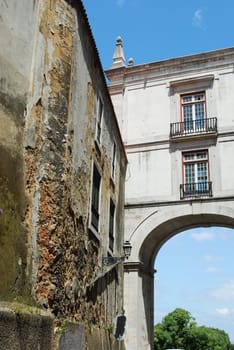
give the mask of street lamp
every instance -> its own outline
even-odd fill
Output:
[[[102,265],[105,266],[110,266],[125,260],[126,259],[128,259],[131,254],[132,245],[131,244],[129,241],[125,241],[123,245],[124,256],[119,257],[111,256],[103,257],[102,260]]]

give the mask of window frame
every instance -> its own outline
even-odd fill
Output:
[[[98,101],[97,111],[96,118],[96,132],[95,139],[98,145],[101,145],[102,133],[102,124],[104,112],[104,104],[101,98],[99,96]]]
[[[210,190],[209,186],[210,180],[210,173],[209,154],[208,149],[200,149],[198,150],[194,150],[182,152],[182,183],[184,187],[185,191],[184,190],[185,196],[194,195],[198,195],[196,196],[208,194]],[[186,165],[190,165],[192,164],[194,165],[194,169],[192,170],[194,173],[194,181],[187,181],[186,176]],[[202,168],[199,169],[199,165],[203,165],[204,163],[206,167],[205,174],[206,175],[202,174]],[[190,159],[185,159],[187,155],[195,156]],[[207,178],[204,180],[198,178],[200,177],[205,177]],[[206,155],[203,157],[199,157],[202,153]]]
[[[207,107],[206,90],[199,90],[201,91],[197,91],[185,93],[180,94],[180,120],[183,124],[183,128],[185,132],[192,132],[190,131],[198,132],[202,130],[206,130],[207,111]],[[187,121],[185,121],[185,116],[184,107],[187,106],[192,106],[192,119]],[[201,118],[197,118],[197,114],[199,111],[196,112],[196,106],[197,106],[202,103],[203,103],[203,117]],[[191,96],[193,100],[189,101],[183,101],[183,98]],[[204,99],[200,100],[196,100],[195,96],[199,96],[199,95],[203,95]],[[186,127],[186,122],[188,125],[188,127]]]
[[[108,240],[108,250],[112,253],[114,252],[115,234],[115,223],[116,211],[116,207],[114,202],[112,198],[110,196],[109,209],[109,228],[108,233],[109,231]]]

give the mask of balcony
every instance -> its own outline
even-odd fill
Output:
[[[205,136],[212,134],[210,135],[216,135],[217,133],[217,118],[213,117],[215,118],[209,118],[193,120],[190,121],[190,120],[182,122],[171,123],[170,126],[170,138],[173,139],[181,138],[182,137],[206,135]]]
[[[180,199],[193,198],[212,197],[212,182],[206,181],[205,182],[193,183],[181,184],[180,187]]]

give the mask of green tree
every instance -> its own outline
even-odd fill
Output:
[[[160,324],[159,324],[155,326],[154,331],[154,346],[155,350],[161,350],[163,345],[164,349],[169,348],[171,343],[172,343],[172,338],[170,332],[169,332],[163,328],[164,327]]]
[[[231,343],[230,342],[229,336],[222,330],[221,330],[214,328],[209,328],[205,327],[207,331],[208,335],[208,349],[219,350],[227,349],[230,350]]]
[[[186,346],[186,350],[193,350],[197,349],[202,350],[229,350],[231,349],[231,345],[229,337],[224,331],[209,327],[201,326],[195,328],[187,333],[187,336],[185,340]]]
[[[204,327],[193,327],[192,329],[188,330],[186,335],[185,342],[185,349],[188,350],[198,349],[201,350],[207,350],[208,336],[206,330],[205,331]]]
[[[195,320],[188,311],[178,308],[163,318],[162,323],[157,324],[154,329],[154,344],[155,350],[163,350],[171,348],[182,348],[188,350],[233,350],[234,346],[230,342],[228,334],[221,330],[209,327],[201,326],[197,326]]]
[[[194,319],[189,312],[181,308],[177,308],[172,312],[165,316],[161,324],[156,325],[154,329],[154,338],[155,350],[158,350],[170,348],[184,348],[185,340],[188,329],[195,327]]]

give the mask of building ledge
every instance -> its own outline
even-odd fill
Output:
[[[211,139],[216,139],[218,135],[218,133],[216,132],[206,132],[202,133],[198,133],[182,135],[175,135],[170,137],[170,142],[176,143],[180,142],[193,141]]]
[[[230,201],[234,201],[234,195],[230,196],[217,196],[202,198],[189,198],[185,200],[177,199],[179,200],[155,201],[150,201],[142,203],[143,202],[137,203],[139,202],[127,202],[125,205],[125,209],[143,208],[154,207],[158,207],[176,205],[184,205],[188,203],[195,202],[220,202],[225,201],[229,202]]]

